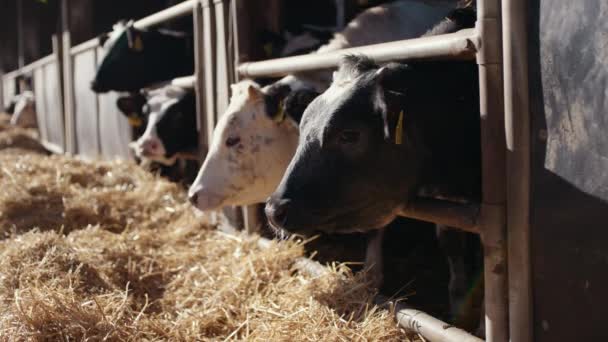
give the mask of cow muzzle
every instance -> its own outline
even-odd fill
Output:
[[[270,224],[276,229],[285,229],[289,212],[290,200],[286,199],[276,199],[270,198],[267,202],[265,208],[265,213],[268,219]]]
[[[201,187],[194,187],[194,186],[189,189],[188,194],[188,198],[190,203],[199,210],[204,211],[210,211],[220,209],[222,205],[223,201],[223,197],[207,190]]]

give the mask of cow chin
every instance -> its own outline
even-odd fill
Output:
[[[308,235],[320,232],[322,233],[335,234],[361,233],[382,228],[386,226],[396,218],[399,211],[398,207],[392,205],[382,206],[375,205],[362,208],[353,208],[352,210],[344,211],[337,215],[333,215],[330,209],[324,213],[314,213],[313,209],[307,214],[296,217],[288,217],[283,227],[272,227],[276,230],[278,228],[293,233]]]

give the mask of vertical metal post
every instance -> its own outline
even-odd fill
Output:
[[[240,76],[237,70],[239,64],[244,61],[243,59],[241,47],[239,44],[242,33],[239,29],[244,27],[239,25],[239,19],[247,13],[239,13],[239,7],[243,10],[243,0],[232,0],[230,4],[230,10],[231,26],[232,30],[230,39],[232,40],[232,54],[233,64],[230,66],[233,72],[233,78],[234,82],[238,82],[240,80]],[[259,214],[258,207],[260,205],[254,204],[255,205],[244,206],[241,208],[244,228],[248,234],[259,232],[259,229],[262,219]]]
[[[202,156],[206,154],[209,144],[205,106],[205,77],[203,37],[203,13],[201,1],[196,1],[193,6],[193,26],[194,32],[193,37],[194,41],[195,77],[196,106],[197,120],[197,129],[199,133],[199,154]]]
[[[482,157],[482,193],[481,220],[482,230],[481,235],[484,251],[485,319],[486,342],[505,342],[509,340],[508,331],[507,266],[506,243],[505,190],[505,161],[504,118],[500,21],[500,6],[498,0],[480,0],[478,4],[477,28],[480,39],[480,49],[476,58],[479,66]]]
[[[502,4],[503,22],[503,45],[505,116],[505,128],[507,147],[506,167],[507,193],[508,260],[509,270],[509,314],[510,336],[512,341],[529,342],[533,341],[530,245],[530,179],[531,173],[529,92],[528,79],[527,0],[504,0]]]
[[[211,5],[211,0],[202,0],[203,22],[204,63],[205,72],[204,73],[205,104],[206,122],[206,136],[208,140],[208,146],[211,145],[216,119],[215,115],[216,111],[215,75],[216,71],[215,64],[215,35],[213,9]]]
[[[216,31],[216,66],[217,70],[216,77],[216,85],[215,85],[217,94],[216,113],[216,119],[218,119],[224,112],[227,109],[230,96],[230,85],[232,69],[231,60],[229,63],[229,53],[228,53],[226,16],[227,12],[225,8],[225,0],[213,0],[215,9]]]
[[[73,68],[72,57],[70,52],[71,46],[69,10],[69,0],[61,0],[62,34],[62,52],[63,76],[64,112],[65,134],[65,152],[68,154],[76,154],[74,111],[74,99],[73,76]]]

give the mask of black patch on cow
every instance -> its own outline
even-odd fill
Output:
[[[143,111],[143,107],[146,103],[146,97],[139,92],[135,92],[128,95],[121,96],[116,99],[116,104],[119,109],[124,115],[128,117],[134,114],[139,117],[143,118],[144,114]]]
[[[195,96],[194,92],[186,92],[179,100],[163,109],[159,114],[161,118],[156,124],[156,131],[166,150],[166,157],[170,157],[179,152],[190,152],[196,150],[198,143],[198,138],[196,116]]]
[[[319,94],[319,93],[311,89],[300,89],[290,93],[285,99],[283,103],[285,115],[291,118],[294,122],[299,123],[304,112],[307,107]]]
[[[291,87],[288,85],[276,83],[264,89],[264,97],[265,111],[268,116],[274,120],[278,119],[282,120],[282,118],[278,118],[279,115],[285,114],[283,109],[284,101],[291,91]]]

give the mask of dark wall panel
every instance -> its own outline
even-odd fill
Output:
[[[608,315],[608,218],[608,128],[608,39],[608,3],[604,0],[536,0],[530,2],[530,92],[532,123],[531,138],[532,144],[531,245],[535,341],[608,341],[608,331],[605,326]]]

